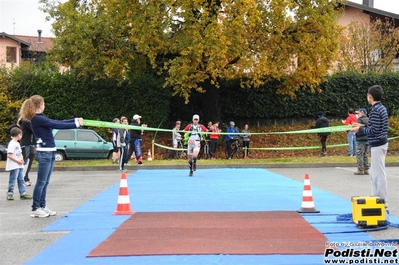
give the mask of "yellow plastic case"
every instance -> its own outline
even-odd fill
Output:
[[[386,219],[385,200],[377,196],[354,196],[351,198],[352,204],[352,219],[357,225],[362,227],[371,226],[386,226]]]

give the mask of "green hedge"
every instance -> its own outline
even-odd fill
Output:
[[[382,101],[390,113],[399,109],[399,73],[394,73],[382,75],[363,75],[352,73],[341,73],[330,77],[323,83],[319,86],[320,92],[313,93],[306,89],[298,91],[295,98],[290,98],[286,96],[276,94],[276,87],[279,85],[278,81],[270,82],[257,89],[240,89],[238,82],[230,82],[223,85],[220,92],[220,106],[222,119],[227,120],[234,118],[241,119],[273,119],[296,118],[310,118],[315,117],[316,113],[321,110],[325,112],[327,116],[342,117],[347,115],[348,108],[357,109],[363,107],[367,109],[370,107],[367,101],[367,91],[370,86],[378,84],[382,86],[384,90],[384,96]]]
[[[82,117],[87,119],[111,121],[116,117],[126,116],[130,121],[134,114],[141,114],[143,122],[151,123],[153,125],[158,124],[167,118],[169,113],[169,103],[172,92],[162,88],[163,80],[149,75],[143,75],[129,83],[118,84],[116,80],[92,80],[88,78],[80,78],[73,74],[58,74],[54,76],[41,75],[35,82],[35,88],[33,92],[41,95],[45,98],[46,104],[46,114],[55,119],[63,119],[75,117]]]

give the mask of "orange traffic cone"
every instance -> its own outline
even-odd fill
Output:
[[[128,190],[126,174],[122,173],[120,184],[119,194],[118,199],[117,210],[112,214],[119,215],[127,215],[134,214],[135,212],[131,210],[130,204],[130,200]]]
[[[318,213],[321,211],[316,210],[315,207],[312,194],[309,176],[308,174],[305,174],[304,187],[301,208],[297,211],[300,213]]]
[[[152,158],[150,149],[148,149],[148,161],[152,161]]]

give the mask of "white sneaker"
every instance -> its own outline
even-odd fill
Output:
[[[44,208],[40,208],[46,213],[50,215],[48,216],[53,216],[57,214],[57,212],[55,211],[50,210],[50,209],[46,207]]]
[[[34,218],[42,218],[50,216],[48,215],[50,214],[44,211],[43,210],[42,208],[38,208],[37,210],[31,212],[30,216]]]

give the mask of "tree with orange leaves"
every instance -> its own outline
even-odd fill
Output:
[[[91,75],[98,79],[112,77],[127,81],[131,75],[154,69],[165,76],[165,86],[173,87],[175,95],[184,97],[187,103],[193,90],[204,93],[202,100],[202,116],[206,119],[219,119],[218,98],[217,90],[221,80],[240,79],[243,87],[258,87],[273,78],[282,81],[278,93],[294,96],[296,91],[305,87],[314,90],[323,78],[335,60],[341,28],[336,24],[337,10],[336,1],[326,0],[145,0],[98,0],[70,1],[55,4],[49,0],[41,0],[44,9],[54,21],[53,30],[55,35],[54,46],[48,57],[62,64],[79,70],[82,75]]]

